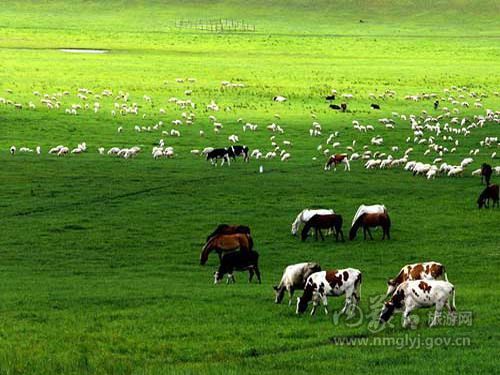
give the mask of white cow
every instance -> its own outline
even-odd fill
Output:
[[[288,291],[289,297],[289,305],[291,305],[293,296],[295,289],[303,289],[308,277],[313,273],[321,271],[321,267],[317,263],[305,262],[292,265],[286,267],[284,271],[279,285],[273,287],[275,291],[275,303],[280,304],[284,297],[286,291]]]
[[[328,314],[327,303],[327,296],[337,296],[346,295],[346,300],[343,308],[340,313],[346,313],[349,308],[353,308],[359,303],[361,295],[360,291],[362,280],[362,275],[359,270],[351,268],[345,269],[321,271],[312,274],[307,280],[302,297],[297,298],[297,305],[296,312],[297,314],[305,312],[310,301],[314,302],[311,315],[315,313],[317,306],[320,302],[323,304],[326,314]]]
[[[301,224],[305,224],[308,221],[315,215],[325,215],[334,214],[334,211],[331,209],[309,209],[305,208],[307,209],[302,210],[297,216],[295,220],[292,224],[291,233],[295,236],[298,232],[299,228]]]
[[[378,320],[382,323],[387,322],[396,310],[403,310],[403,326],[407,327],[410,322],[409,315],[413,310],[418,308],[435,306],[436,309],[433,320],[430,325],[431,327],[437,324],[443,308],[446,307],[451,314],[454,314],[456,310],[455,303],[455,289],[453,285],[447,281],[437,280],[415,280],[411,281],[407,281],[399,285],[389,301],[385,303]]]

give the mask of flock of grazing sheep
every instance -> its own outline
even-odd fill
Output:
[[[405,96],[404,99],[414,102],[432,101],[436,114],[432,115],[425,110],[420,113],[407,115],[392,112],[391,118],[380,118],[377,125],[352,119],[352,129],[361,133],[375,133],[368,144],[362,144],[355,139],[348,140],[338,131],[326,134],[316,115],[312,114],[312,123],[308,131],[309,137],[321,137],[322,141],[313,152],[327,158],[335,154],[345,155],[350,161],[361,160],[366,169],[382,169],[400,167],[416,176],[421,175],[431,179],[441,175],[450,177],[463,175],[476,156],[487,157],[495,160],[499,144],[496,128],[500,122],[500,112],[483,108],[482,100],[489,94],[475,92],[463,87],[445,88],[441,96],[435,93],[427,93]],[[154,109],[155,100],[150,96],[144,94],[142,103],[132,102],[132,96],[127,92],[120,91],[116,94],[107,89],[97,93],[85,88],[78,89],[75,97],[68,91],[46,94],[37,91],[33,92],[34,99],[24,103],[11,99],[14,94],[12,90],[6,90],[6,98],[0,98],[0,106],[10,107],[16,110],[37,110],[40,106],[52,111],[61,111],[72,116],[91,113],[97,114],[107,106],[111,107],[110,116],[141,116],[144,122],[158,115],[164,119],[147,126],[134,125],[133,132],[156,132],[160,135],[156,145],[151,149],[153,159],[172,158],[177,156],[173,146],[165,146],[165,139],[171,139],[171,143],[175,143],[174,138],[182,136],[183,127],[195,127],[198,118],[197,113],[203,112],[216,134],[222,134],[226,128],[231,128],[226,141],[232,145],[239,143],[243,133],[246,141],[251,142],[249,134],[260,130],[259,125],[240,118],[234,119],[242,132],[236,132],[237,127],[234,123],[227,126],[217,119],[217,112],[222,111],[229,113],[234,109],[230,106],[220,107],[214,99],[202,106],[192,100],[195,91],[196,78],[183,79],[178,77],[176,84],[188,83],[191,88],[184,91],[184,98],[170,97],[167,102],[174,105],[180,114],[166,121],[167,112],[165,108]],[[268,150],[252,149],[249,156],[254,159],[278,159],[284,162],[292,158],[293,140],[283,138],[286,131],[279,114],[274,114],[274,122],[265,126],[263,130],[270,133]],[[140,146],[106,148],[98,144],[96,148],[99,153],[128,159],[136,156],[145,148]],[[47,153],[59,156],[71,154],[82,154],[88,151],[86,143],[82,142],[76,146],[58,145],[49,149]],[[472,134],[477,128],[490,128],[492,133],[479,142],[475,148],[467,149],[461,145],[464,139]],[[387,132],[402,129],[409,132],[405,146],[393,144],[376,132],[382,129]],[[28,147],[12,145],[9,153],[43,153],[40,146]],[[397,97],[395,90],[387,90],[382,94],[367,94],[370,100],[383,100]],[[221,90],[240,90],[245,88],[245,84],[222,81]],[[205,156],[216,148],[212,146],[191,150],[191,154]],[[472,106],[484,113],[460,116],[461,109]],[[460,163],[450,163],[447,158],[455,153],[465,156]],[[339,96],[345,101],[353,101],[357,98],[351,93],[343,93]],[[275,103],[290,102],[288,98],[279,95],[272,98]],[[338,91],[333,90],[326,100],[334,100]],[[439,108],[439,100],[449,103],[450,107]],[[420,155],[413,149],[415,145],[426,150]],[[390,148],[390,153],[381,150],[387,143]],[[127,130],[120,125],[117,129],[118,134]],[[493,171],[500,175],[500,166],[495,166]],[[202,139],[206,132],[200,128],[199,135]],[[434,160],[430,163],[422,159],[429,156]],[[372,108],[380,109],[379,104],[371,104]],[[479,170],[470,171],[474,175],[481,174]],[[468,103],[467,98],[473,99],[472,105]],[[317,160],[319,156],[313,156],[313,160]]]

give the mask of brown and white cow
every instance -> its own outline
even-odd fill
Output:
[[[346,295],[346,300],[343,308],[341,314],[345,313],[348,309],[357,305],[360,300],[360,291],[362,280],[362,275],[359,270],[351,268],[346,269],[322,271],[314,273],[308,277],[302,297],[297,298],[297,305],[296,312],[297,314],[305,312],[310,301],[314,302],[311,315],[315,313],[317,306],[320,302],[323,304],[326,314],[328,314],[327,303],[327,296],[337,296]]]
[[[391,295],[398,286],[399,285],[406,281],[413,280],[432,280],[443,279],[446,281],[448,281],[447,275],[444,266],[440,263],[429,261],[431,262],[418,263],[406,265],[401,269],[399,273],[394,279],[390,279],[387,281],[388,287],[387,291],[387,295]]]
[[[350,171],[350,165],[347,154],[337,154],[330,156],[330,157],[326,163],[324,169],[325,171],[330,170],[332,165],[334,165],[334,170],[336,170],[337,165],[341,163],[345,163],[345,167],[344,170]]]
[[[456,310],[455,303],[455,290],[454,285],[446,281],[438,280],[414,280],[404,282],[397,287],[390,300],[385,303],[379,317],[379,323],[386,323],[397,310],[403,310],[403,326],[406,327],[410,323],[409,318],[409,314],[414,310],[418,308],[435,306],[436,308],[433,320],[430,325],[431,327],[437,324],[443,308],[446,307],[450,313],[454,315]]]

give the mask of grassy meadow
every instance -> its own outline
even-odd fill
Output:
[[[406,144],[411,125],[391,113],[442,115],[442,107],[457,108],[459,119],[500,110],[500,27],[498,2],[485,0],[419,1],[233,1],[77,1],[8,1],[0,9],[0,97],[23,105],[22,110],[0,103],[0,374],[307,373],[494,373],[499,365],[499,300],[500,210],[477,210],[476,199],[483,187],[470,172],[485,162],[500,166],[500,158],[490,159],[497,146],[482,148],[478,143],[487,136],[500,136],[498,123],[488,122],[461,140],[456,152],[443,155],[445,162],[457,165],[472,149],[481,148],[462,178],[439,177],[429,181],[401,169],[365,170],[362,161],[353,161],[351,173],[322,171],[325,158],[316,148],[337,130],[340,153],[356,139],[356,152],[365,146],[400,158],[408,147],[415,148],[410,158],[431,164],[436,154],[423,155],[428,145]],[[323,314],[296,316],[294,307],[275,305],[272,286],[278,283],[285,265],[316,260],[325,268],[359,268],[363,273],[361,310],[370,313],[370,297],[385,293],[386,283],[404,264],[431,260],[443,263],[457,291],[457,310],[473,314],[473,324],[429,329],[426,309],[414,313],[421,318],[417,329],[402,329],[400,313],[384,331],[372,333],[367,321],[355,327]],[[304,243],[290,235],[290,224],[303,207],[329,207],[344,216],[344,234],[358,206],[362,204],[385,203],[393,224],[391,241],[380,241],[381,231],[373,231],[375,241],[309,241]],[[219,263],[214,253],[205,267],[199,266],[199,254],[205,238],[220,222],[250,225],[261,262],[263,284],[247,284],[245,274],[237,272],[235,285],[213,285],[213,273]],[[260,159],[216,169],[189,150],[230,144],[226,137],[236,133],[250,149],[272,150],[266,126],[275,121],[286,131],[275,140],[292,155],[288,162]],[[212,33],[174,28],[176,19],[242,19],[256,26],[256,33]],[[338,345],[336,339],[376,338],[469,339],[469,345],[437,345],[433,348],[386,345]],[[444,88],[466,86],[465,99],[471,107],[453,106],[444,99],[435,111],[431,100],[409,101],[403,97],[431,92],[445,98]],[[330,110],[324,98],[332,89],[353,95],[346,113]],[[130,94],[128,103],[137,102],[140,115],[111,116],[119,91]],[[127,160],[97,153],[98,148],[141,146],[138,157]],[[46,152],[60,143],[72,148],[83,141],[89,146],[86,154],[57,157]],[[179,125],[180,138],[162,135],[185,111],[197,114],[193,125]],[[175,159],[153,160],[150,151],[162,139],[175,149]],[[59,109],[47,109],[32,92],[51,95],[68,91]],[[112,89],[114,96],[82,100],[76,97],[79,88],[89,88],[95,94]],[[67,107],[100,101],[100,111],[80,110],[76,116],[64,113]],[[102,55],[62,53],[59,48],[93,48],[110,50]],[[170,98],[192,99],[197,109],[179,109]],[[352,120],[375,126],[375,132],[361,133],[352,128]],[[10,146],[41,148],[43,153],[9,153]],[[238,119],[259,125],[257,132],[243,132]],[[159,121],[165,122],[160,130],[136,132],[134,126],[152,126]],[[330,312],[341,310],[344,298],[329,298]],[[323,136],[309,137],[312,121],[321,123]],[[225,127],[216,135],[208,116],[214,115]],[[481,108],[474,107],[470,91],[484,94]],[[244,83],[244,88],[221,89],[221,81]],[[383,117],[396,119],[394,131],[377,122]],[[393,89],[397,95],[374,101],[368,94],[382,94]],[[370,146],[370,139],[377,134],[385,138],[381,147]],[[218,113],[205,110],[213,99],[222,108]],[[284,104],[271,101],[277,94],[289,98]],[[176,83],[176,78],[196,77],[196,82]],[[381,104],[380,112],[369,109],[372,102]],[[292,141],[293,147],[283,147],[282,140]]]

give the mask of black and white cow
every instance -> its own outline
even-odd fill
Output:
[[[230,166],[230,157],[229,152],[227,148],[216,148],[206,153],[206,161],[210,160],[212,165],[217,165],[217,160],[221,158],[221,167],[226,161]]]
[[[275,303],[280,304],[284,297],[286,291],[288,291],[289,297],[289,305],[292,305],[292,299],[295,289],[303,289],[309,276],[314,273],[321,271],[320,265],[316,263],[304,262],[287,266],[284,271],[279,285],[272,287],[275,291]]]
[[[250,156],[249,149],[247,146],[243,145],[244,146],[238,145],[233,145],[228,148],[229,157],[231,157],[234,161],[238,156],[242,156],[245,162],[248,162]]]
[[[302,297],[297,298],[297,305],[296,312],[297,314],[305,312],[310,301],[314,302],[311,315],[315,313],[317,306],[320,302],[323,304],[326,314],[328,314],[327,303],[327,296],[337,296],[346,295],[346,300],[343,308],[341,314],[346,313],[348,309],[356,306],[360,300],[360,292],[362,280],[362,274],[358,269],[348,268],[347,269],[323,271],[314,273],[308,278],[304,288],[304,292]]]
[[[258,265],[259,254],[255,251],[235,251],[233,252],[227,253],[222,256],[218,270],[214,274],[214,283],[217,284],[222,280],[225,274],[228,274],[227,283],[235,281],[233,274],[234,271],[249,271],[249,282],[251,282],[254,275],[255,274],[260,285],[261,282],[260,271]]]
[[[456,310],[455,303],[455,289],[453,285],[447,281],[439,280],[414,280],[404,282],[397,287],[390,300],[385,303],[379,318],[380,323],[386,323],[396,311],[403,310],[403,326],[407,327],[410,322],[409,315],[412,311],[418,308],[435,306],[435,312],[433,320],[430,325],[431,327],[437,324],[443,308],[446,307],[450,313],[454,314]]]

